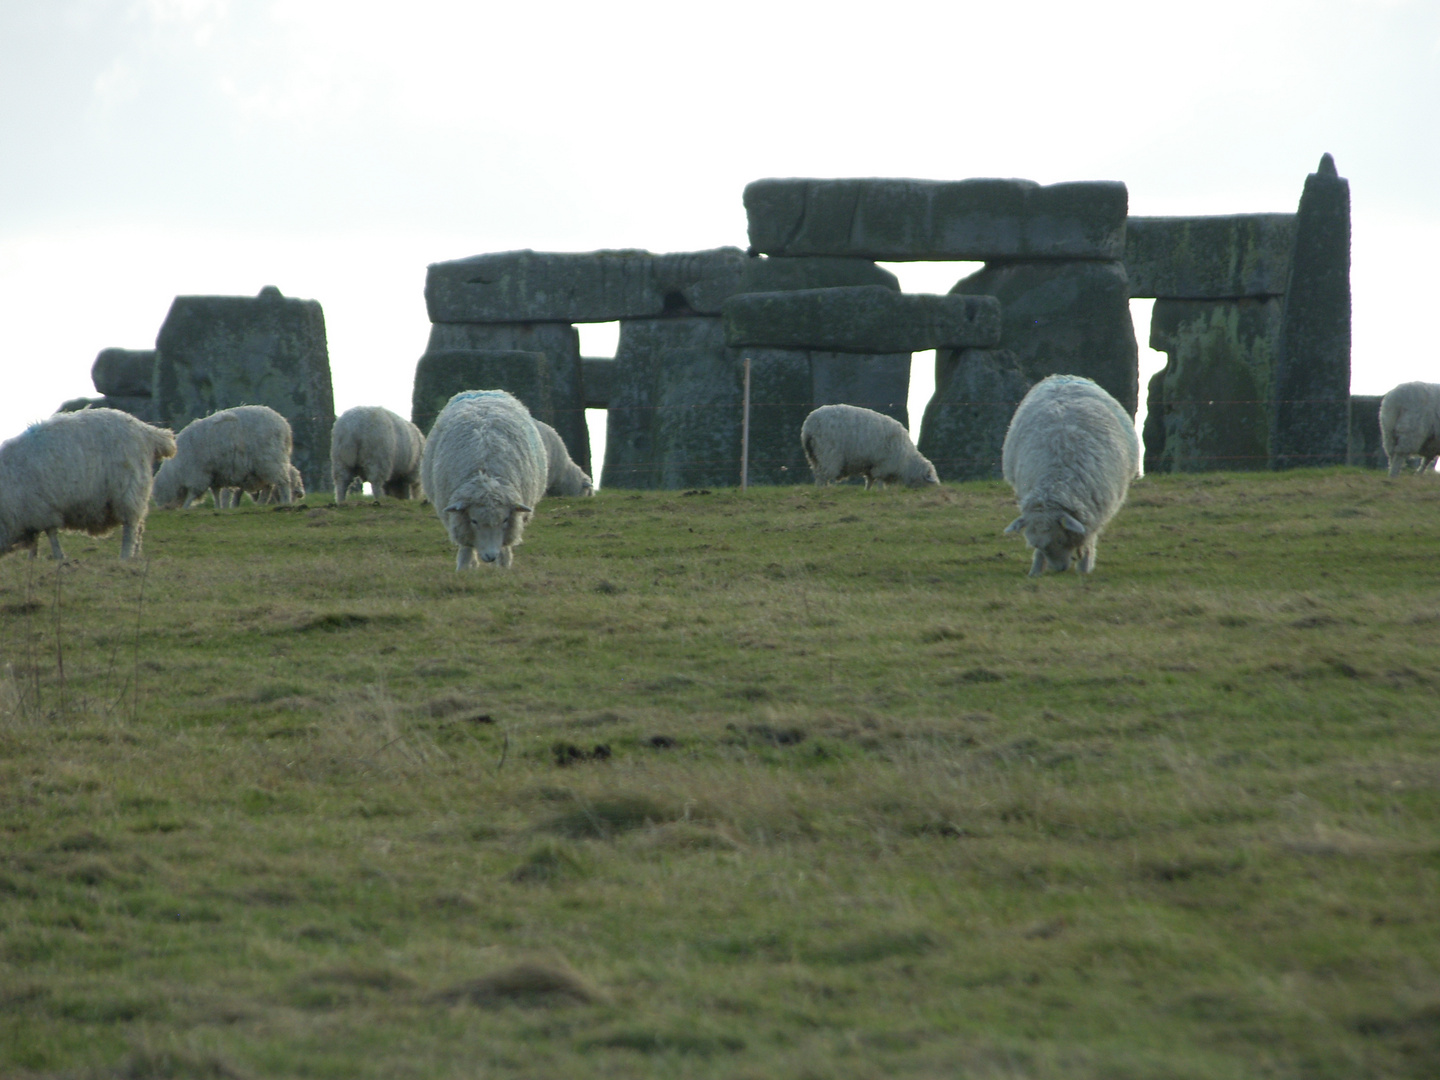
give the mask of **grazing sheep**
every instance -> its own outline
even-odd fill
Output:
[[[547,485],[548,461],[542,437],[524,405],[503,390],[461,392],[452,397],[436,419],[423,451],[421,473],[423,489],[457,547],[457,571],[477,566],[477,560],[509,567],[513,558],[513,547],[522,542],[523,530]]]
[[[0,553],[26,546],[35,557],[39,533],[47,533],[55,560],[64,559],[57,531],[80,531],[96,536],[107,535],[117,524],[122,526],[121,559],[129,559],[138,553],[151,494],[154,465],[176,453],[176,438],[169,430],[153,427],[124,412],[104,407],[58,414],[0,445]]]
[[[222,493],[224,488],[238,488],[252,493],[274,486],[282,503],[291,502],[290,460],[292,437],[290,426],[283,416],[267,406],[249,405],[223,410],[190,423],[176,436],[177,455],[161,467],[154,480],[154,500],[161,508],[186,507],[214,488],[218,507],[231,500]]]
[[[873,482],[880,484],[902,482],[909,486],[940,483],[932,462],[919,453],[904,426],[893,418],[866,408],[842,404],[820,406],[806,417],[801,430],[802,447],[818,485],[826,485],[849,476],[863,475],[867,490]]]
[[[303,499],[306,494],[302,473],[293,465],[287,465],[290,497],[289,502],[293,503]],[[263,505],[281,503],[281,491],[272,484],[251,493],[256,503]],[[235,496],[236,504],[238,504],[239,493],[236,489]]]
[[[1379,413],[1382,443],[1389,460],[1389,476],[1395,477],[1412,457],[1421,458],[1417,473],[1433,469],[1440,454],[1440,384],[1417,382],[1401,383],[1383,396]]]
[[[570,457],[562,438],[554,428],[540,420],[533,420],[545,445],[549,464],[546,494],[562,496],[593,496],[593,480]]]
[[[1055,375],[1038,382],[1019,404],[1010,422],[1002,450],[1002,473],[1015,491],[1021,514],[1004,530],[1006,534],[1023,530],[1026,541],[1035,551],[1029,576],[1040,575],[1047,566],[1063,573],[1075,559],[1080,574],[1089,574],[1094,566],[1098,536],[1123,503],[1131,481],[1139,472],[1140,451],[1133,421],[1117,401],[1093,381],[1077,376]]]
[[[416,426],[388,409],[377,406],[359,406],[348,410],[337,419],[332,429],[331,456],[336,504],[342,503],[354,480],[368,481],[377,500],[382,494],[403,499],[413,498],[419,489],[419,472],[425,437]]]

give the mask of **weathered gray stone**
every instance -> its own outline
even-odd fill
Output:
[[[909,352],[868,355],[811,350],[808,354],[811,378],[810,408],[831,404],[850,404],[870,409],[892,417],[909,429],[908,400],[912,357]],[[746,355],[755,355],[754,351],[746,349]]]
[[[1295,231],[1295,214],[1250,214],[1242,215],[1186,217],[1128,217],[1126,229],[1125,261],[1131,296],[1185,299],[1219,299],[1281,295],[1286,291]]]
[[[602,322],[673,315],[718,315],[724,300],[737,293],[874,284],[898,290],[896,277],[867,260],[848,258],[777,259],[750,258],[734,247],[695,252],[656,254],[641,250],[619,250],[582,253],[549,253],[526,250],[482,255],[429,266],[426,288],[427,307],[433,323],[541,322]]]
[[[746,351],[745,356],[751,360],[751,401],[748,458],[748,482],[757,485],[774,485],[812,482],[812,478],[800,442],[800,429],[812,406],[811,364],[807,354],[789,350],[756,349]]]
[[[966,349],[937,356],[936,390],[925,410],[918,447],[932,462],[942,480],[952,481],[1000,477],[1003,442],[1012,414],[1031,386],[1013,353],[1007,350]]]
[[[437,416],[454,394],[468,390],[505,390],[519,399],[535,417],[553,426],[554,413],[549,364],[545,353],[510,350],[454,350],[426,353],[417,364],[412,396],[412,422],[427,435]]]
[[[1352,395],[1350,401],[1350,414],[1347,463],[1353,466],[1376,469],[1388,469],[1388,457],[1384,451],[1379,424],[1379,410],[1382,397],[1377,395]]]
[[[1117,261],[1078,261],[1074,262],[1023,262],[990,264],[961,281],[951,290],[952,294],[985,294],[997,297],[1002,307],[1000,347],[1014,354],[1022,372],[1032,384],[1051,374],[1081,375],[1095,380],[1134,416],[1138,403],[1138,353],[1131,317],[1124,264]]]
[[[426,352],[509,350],[544,353],[548,361],[554,420],[550,422],[561,436],[573,460],[590,474],[589,436],[584,417],[586,398],[577,330],[568,323],[536,323],[484,324],[438,323],[432,325]]]
[[[610,392],[603,487],[647,489],[735,486],[739,481],[742,375],[739,357],[725,346],[722,320],[713,316],[622,321]]]
[[[106,348],[99,353],[92,367],[92,381],[99,394],[112,397],[148,398],[153,395],[154,372],[156,357],[156,350],[132,350],[117,348]]]
[[[1128,198],[1123,182],[1084,182],[1043,186],[1027,180],[991,179],[936,181],[905,179],[764,179],[749,184],[744,191],[751,250],[779,256],[837,255],[894,261],[1029,259],[1122,259]]]
[[[1284,322],[1274,384],[1273,458],[1276,469],[1345,463],[1348,451],[1351,328],[1350,263],[1350,203],[1348,181],[1338,177],[1332,157],[1325,153],[1316,172],[1307,177],[1299,205],[1289,287],[1284,300]]]
[[[990,346],[999,342],[1001,315],[998,302],[986,296],[904,294],[874,285],[867,286],[743,294],[725,301],[724,310],[727,343],[734,347],[769,346],[780,348],[877,354],[972,346]]]
[[[1267,469],[1270,463],[1270,390],[1281,325],[1282,300],[1273,298],[1220,301],[1157,299],[1151,319],[1150,347],[1168,354],[1167,366],[1151,383],[1145,432],[1147,473]]]
[[[318,301],[287,298],[268,285],[257,297],[177,296],[158,335],[154,387],[156,411],[160,422],[178,431],[191,421],[218,410],[245,404],[264,404],[281,413],[291,424],[294,438],[293,462],[302,474],[307,490],[325,490],[329,483],[329,447],[334,408],[323,312]]]
[[[599,358],[581,357],[585,398],[585,409],[606,409],[609,403],[615,363],[614,358]]]

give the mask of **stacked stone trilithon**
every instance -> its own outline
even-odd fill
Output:
[[[1150,380],[1144,436],[1146,472],[1269,469],[1368,461],[1364,445],[1351,449],[1349,257],[1349,190],[1327,153],[1306,183],[1298,213],[1197,217],[1133,217],[1128,220],[1125,257],[1132,297],[1155,297],[1150,346],[1168,354],[1167,366]]]
[[[329,449],[334,416],[333,395],[323,312],[318,301],[288,298],[269,285],[256,296],[177,296],[157,337],[154,383],[156,421],[178,431],[192,421],[222,409],[248,404],[267,405],[289,421],[294,439],[292,461],[302,474],[307,491],[325,490],[330,486]]]
[[[754,259],[734,247],[689,253],[657,254],[641,251],[575,253],[505,252],[434,264],[429,269],[425,294],[432,327],[427,351],[417,366],[412,420],[424,429],[447,397],[463,389],[506,388],[559,431],[577,465],[592,473],[584,409],[608,409],[603,485],[621,488],[668,488],[735,485],[739,479],[743,356],[726,342],[721,313],[725,301],[738,294],[839,286],[897,287],[894,277],[865,259]],[[759,483],[808,479],[798,441],[799,425],[818,394],[862,391],[904,412],[909,358],[891,357],[877,388],[874,372],[854,373],[848,360],[747,353],[752,359],[752,474]],[[581,358],[574,323],[619,322],[619,342],[614,359]]]
[[[981,261],[987,265],[952,288],[951,298],[993,297],[996,322],[986,335],[949,339],[897,337],[895,350],[937,349],[936,390],[925,412],[919,446],[945,480],[998,476],[1003,435],[1016,405],[1033,383],[1055,372],[1093,377],[1134,415],[1137,399],[1138,353],[1129,316],[1124,251],[1128,196],[1121,182],[1085,182],[1042,186],[1031,181],[979,179],[950,182],[891,179],[814,180],[776,179],[751,183],[745,193],[752,249],[775,256],[839,256],[887,261]]]

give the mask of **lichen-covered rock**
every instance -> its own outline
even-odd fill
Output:
[[[763,179],[747,185],[744,194],[752,250],[778,256],[848,256],[882,260],[1123,259],[1128,196],[1123,182],[1080,182],[1042,186],[1032,181],[1008,179],[941,181],[906,179]]]
[[[450,350],[426,353],[417,364],[412,396],[412,422],[423,433],[428,433],[436,418],[455,394],[469,390],[503,390],[520,400],[535,418],[553,424],[554,408],[548,359],[545,353],[514,350]]]
[[[1000,348],[1013,353],[1026,379],[1033,384],[1052,374],[1080,375],[1094,380],[1134,416],[1138,402],[1138,352],[1130,310],[1125,265],[1119,261],[1029,262],[990,264],[961,281],[951,290],[952,294],[986,294],[999,298],[1001,310]]]
[[[158,335],[154,385],[157,420],[179,431],[192,421],[220,410],[248,404],[265,404],[289,421],[294,436],[293,460],[309,490],[324,489],[329,483],[329,447],[334,408],[323,312],[317,301],[286,298],[275,287],[265,287],[257,297],[211,296],[180,296],[175,299]]]
[[[918,450],[933,462],[942,481],[1000,478],[1003,443],[1011,417],[1031,385],[1011,352],[992,349],[966,349],[942,353],[937,357],[936,391],[925,409]]]
[[[100,352],[92,366],[92,381],[99,394],[114,398],[152,398],[156,350],[132,350],[117,348],[107,348]]]
[[[1307,177],[1298,208],[1292,266],[1284,304],[1283,327],[1274,383],[1272,445],[1274,467],[1281,468],[1342,464],[1347,460],[1350,396],[1351,301],[1350,288],[1350,203],[1348,181],[1338,177],[1333,159],[1325,153],[1316,172]]]
[[[1349,439],[1347,457],[1347,463],[1356,467],[1376,469],[1388,469],[1388,459],[1381,436],[1380,417],[1381,395],[1352,395],[1350,405]]]
[[[730,298],[724,306],[727,343],[734,347],[769,346],[778,348],[879,354],[974,346],[993,346],[1000,340],[1001,316],[998,302],[986,296],[904,294],[874,285],[744,294]]]
[[[515,351],[544,353],[548,366],[552,416],[543,417],[561,436],[573,460],[587,473],[591,473],[589,438],[584,416],[586,397],[577,330],[567,323],[536,322],[532,323],[436,323],[431,327],[426,354],[459,351]]]
[[[1281,323],[1282,304],[1279,298],[1218,301],[1158,300],[1154,305],[1149,346],[1168,355],[1167,366],[1152,383],[1146,423],[1146,472],[1179,472],[1269,469],[1270,460],[1270,391]]]
[[[1218,299],[1277,296],[1286,292],[1295,228],[1295,215],[1274,213],[1185,217],[1128,217],[1126,231],[1125,261],[1131,296],[1183,299]]]

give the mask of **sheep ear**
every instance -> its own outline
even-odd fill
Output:
[[[533,508],[522,504],[518,504],[514,507],[512,512],[517,512],[522,513],[533,514]]]
[[[1025,524],[1025,519],[1023,515],[1013,521],[1003,530],[1003,534],[1012,534],[1022,529]]]
[[[445,508],[445,512],[451,512],[464,513],[467,509],[466,505],[457,501],[452,503]]]
[[[1062,513],[1061,518],[1061,523],[1067,531],[1083,536],[1086,532],[1086,528],[1079,520],[1069,513]]]

